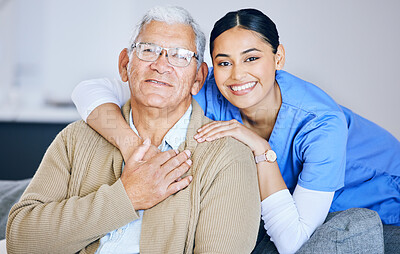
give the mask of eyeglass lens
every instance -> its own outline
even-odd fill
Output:
[[[169,63],[175,66],[182,67],[189,65],[193,54],[191,51],[185,49],[179,48],[173,48],[169,49],[165,49],[167,52],[167,58]],[[146,43],[138,43],[136,46],[137,55],[141,60],[148,61],[156,61],[161,54],[163,48],[154,44]]]

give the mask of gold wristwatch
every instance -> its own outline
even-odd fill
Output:
[[[259,162],[266,161],[270,163],[274,163],[276,161],[277,157],[276,153],[272,150],[267,150],[266,152],[260,155],[255,156],[255,161],[257,165]]]

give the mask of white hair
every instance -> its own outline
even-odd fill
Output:
[[[163,22],[169,24],[183,24],[191,26],[195,34],[195,39],[197,54],[198,55],[197,68],[198,70],[204,59],[204,55],[206,40],[205,36],[197,22],[193,18],[187,10],[181,7],[175,6],[156,6],[147,11],[147,12],[142,18],[136,27],[132,35],[128,49],[131,50],[131,45],[136,42],[137,37],[142,30],[144,26],[152,21],[158,21]],[[130,59],[132,56],[131,52],[129,52]]]

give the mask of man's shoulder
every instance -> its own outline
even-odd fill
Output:
[[[85,144],[85,146],[98,145],[100,141],[103,145],[106,144],[113,146],[104,138],[93,129],[86,123],[82,119],[77,121],[73,122],[66,126],[59,134],[63,138],[64,143],[69,144],[77,145],[78,144]],[[98,146],[101,147],[103,146]]]
[[[225,137],[211,142],[206,142],[198,144],[192,155],[192,159],[193,163],[192,168],[194,178],[201,179],[199,182],[203,190],[207,190],[216,183],[221,184],[228,189],[228,185],[240,179],[240,181],[256,183],[257,181],[257,172],[253,154],[250,148],[238,141],[230,137]],[[221,181],[216,182],[216,179],[221,179]]]
[[[87,135],[91,136],[93,135],[95,136],[96,134],[99,135],[86,123],[82,120],[78,120],[67,125],[61,132],[64,135],[79,135],[77,136],[83,135]]]
[[[234,138],[230,137],[225,137],[221,139],[220,140],[221,144],[216,144],[219,145],[220,145],[224,147],[224,151],[228,153],[235,154],[235,155],[238,153],[245,155],[245,156],[252,155],[252,151],[251,150],[248,146]]]
[[[237,140],[231,137],[223,137],[223,138],[210,142],[205,142],[197,145],[199,150],[203,151],[203,158],[208,158],[206,157],[212,158],[213,161],[222,163],[223,164],[229,164],[239,162],[253,163],[254,158],[253,154],[251,150],[248,146]]]

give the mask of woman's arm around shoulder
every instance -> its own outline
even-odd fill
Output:
[[[129,86],[121,81],[114,79],[112,80],[104,78],[102,79],[95,79],[83,81],[78,84],[74,89],[72,93],[71,98],[75,105],[79,114],[84,121],[87,121],[88,116],[91,114],[94,109],[103,104],[108,103],[112,103],[117,105],[120,107],[125,104],[130,97],[130,93]]]
[[[81,116],[90,126],[111,143],[120,149],[125,161],[129,160],[134,148],[138,146],[141,142],[140,138],[134,133],[122,115],[120,108],[130,97],[130,93],[129,86],[117,80],[101,79],[94,79],[81,82],[74,90],[71,97],[76,106],[78,111]]]

